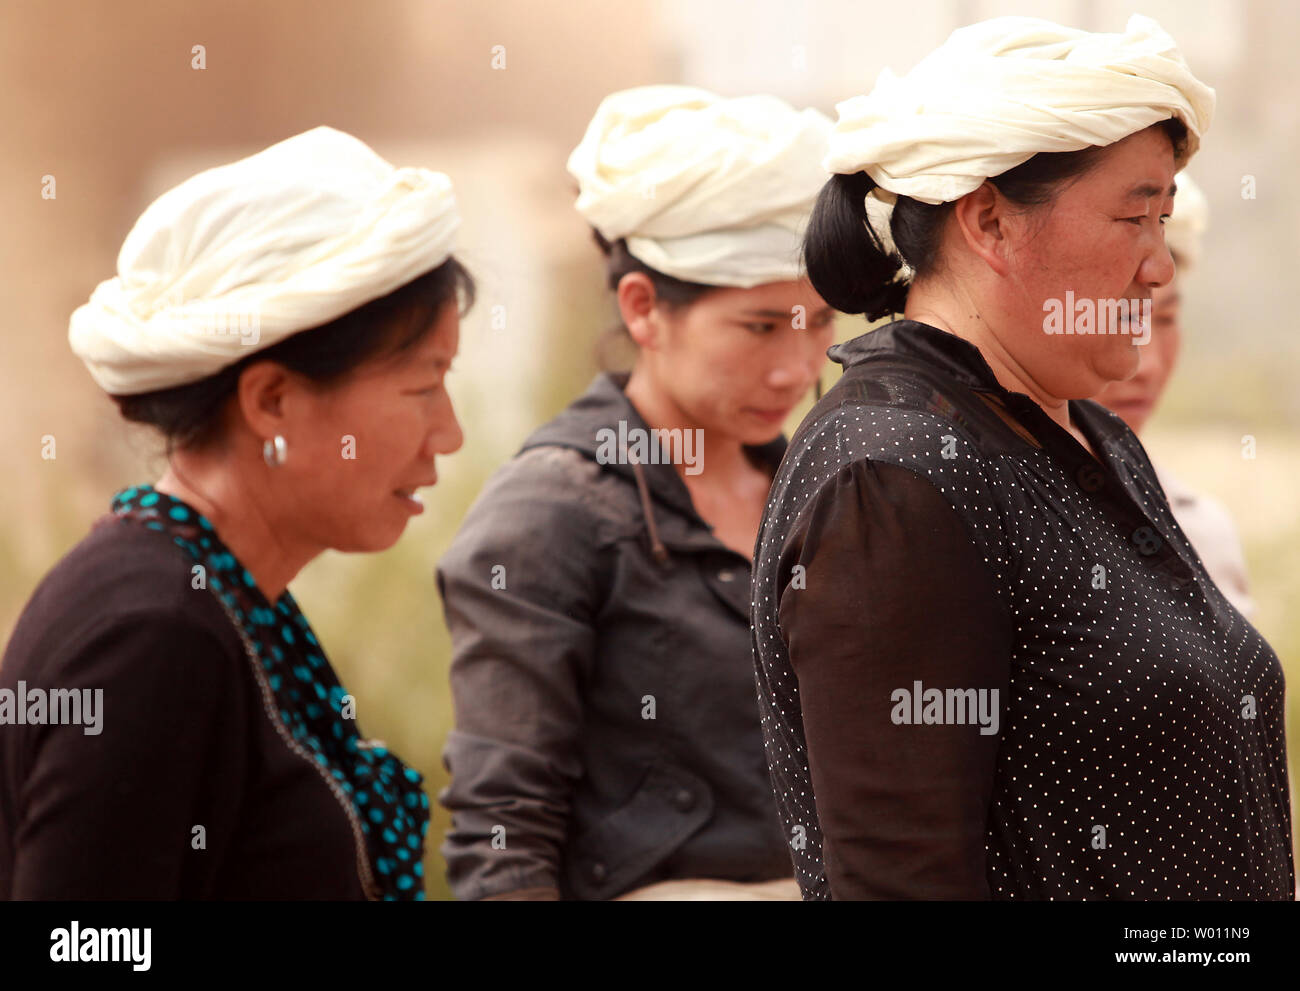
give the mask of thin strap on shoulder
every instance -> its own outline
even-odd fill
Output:
[[[668,550],[662,542],[659,537],[653,514],[652,503],[642,467],[632,452],[626,451],[627,458],[633,469],[638,487],[642,510],[646,521],[651,545],[651,551],[654,558],[660,565],[667,563],[669,556]]]

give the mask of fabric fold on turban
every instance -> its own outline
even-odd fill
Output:
[[[68,340],[97,383],[110,394],[129,395],[187,384],[206,378],[250,353],[327,322],[392,291],[448,260],[460,222],[449,177],[423,168],[394,168],[359,139],[330,127],[318,127],[278,143],[250,157],[197,174],[159,197],[140,216],[120,249],[116,277],[103,282],[71,316]]]
[[[1201,244],[1205,232],[1208,226],[1209,212],[1208,202],[1199,186],[1184,172],[1179,172],[1175,178],[1176,192],[1173,211],[1165,223],[1164,230],[1166,246],[1179,257],[1181,271],[1192,268],[1199,261]]]
[[[814,109],[799,111],[773,96],[757,95],[727,99],[694,87],[658,84],[614,93],[601,103],[582,140],[568,160],[568,170],[579,182],[578,212],[610,242],[626,237],[629,252],[644,264],[673,277],[702,284],[747,288],[764,283],[797,279],[802,275],[800,239],[817,195],[829,177],[821,163],[827,151],[831,120]]]
[[[1195,153],[1214,113],[1215,92],[1192,75],[1171,37],[1151,18],[1134,14],[1122,34],[1091,33],[1036,18],[1013,16],[996,18],[956,30],[945,42],[901,78],[883,69],[872,92],[837,104],[838,118],[824,165],[829,172],[850,174],[865,170],[879,186],[872,194],[888,203],[901,194],[931,205],[953,201],[979,187],[985,179],[1002,174],[1041,152],[1064,152],[1108,145],[1169,117],[1177,117],[1189,128],[1187,160]]]

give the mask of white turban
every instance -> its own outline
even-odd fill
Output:
[[[996,18],[953,31],[948,40],[901,78],[883,69],[872,92],[841,103],[825,166],[829,172],[850,174],[865,170],[884,192],[877,195],[890,203],[900,194],[932,205],[957,199],[1041,152],[1063,152],[1108,145],[1169,117],[1177,117],[1189,128],[1187,159],[1195,153],[1213,115],[1216,94],[1192,75],[1173,41],[1152,18],[1134,14],[1122,34],[1089,33],[1036,18],[1013,16]]]
[[[1181,263],[1180,271],[1187,270],[1196,264],[1199,258],[1202,238],[1208,225],[1208,203],[1203,193],[1186,173],[1179,173],[1175,180],[1176,190],[1173,212],[1165,222],[1164,231],[1166,244],[1170,251],[1178,255]]]
[[[818,193],[829,177],[821,165],[831,127],[829,118],[815,110],[797,111],[777,98],[761,94],[727,100],[697,87],[654,85],[614,93],[602,101],[580,144],[571,154],[567,169],[579,182],[578,212],[609,241],[626,238],[629,253],[651,268],[679,279],[710,285],[747,288],[764,283],[797,279],[802,276],[800,238]]]
[[[201,172],[159,197],[144,211],[128,235],[118,256],[117,277],[101,283],[70,319],[69,339],[74,352],[86,363],[95,381],[110,394],[134,394],[191,383],[297,332],[323,324],[388,293],[448,260],[459,221],[449,178],[422,168],[394,168],[358,139],[329,127],[317,127],[234,163]]]

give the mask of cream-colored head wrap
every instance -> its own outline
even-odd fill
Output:
[[[1209,210],[1207,201],[1202,191],[1184,171],[1175,178],[1176,192],[1174,210],[1164,224],[1165,242],[1170,251],[1178,256],[1181,272],[1189,269],[1199,261],[1201,242],[1208,225]]]
[[[651,268],[682,280],[711,285],[748,288],[763,283],[798,279],[801,275],[800,237],[816,196],[829,177],[822,166],[832,122],[816,110],[797,111],[776,97],[761,95],[725,99],[699,88],[657,84],[614,93],[602,101],[581,143],[571,154],[567,168],[580,184],[577,211],[609,241],[626,238],[629,253]]]
[[[947,41],[901,78],[883,69],[872,92],[841,103],[825,166],[829,172],[849,174],[865,170],[879,186],[874,195],[889,203],[899,194],[930,204],[953,201],[1041,152],[1063,152],[1111,144],[1171,116],[1179,118],[1189,128],[1187,159],[1195,153],[1213,115],[1216,94],[1192,75],[1170,36],[1151,18],[1134,14],[1122,34],[1089,33],[1040,19],[1015,16],[996,18],[953,31]]]
[[[449,178],[422,168],[394,168],[358,139],[329,127],[317,127],[234,163],[201,172],[161,196],[146,209],[128,235],[118,257],[118,277],[102,282],[70,319],[69,339],[74,352],[86,363],[95,381],[110,394],[136,394],[190,383],[207,377],[255,350],[331,320],[396,289],[448,260],[459,221]]]

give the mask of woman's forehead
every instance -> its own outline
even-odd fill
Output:
[[[1176,185],[1174,178],[1176,170],[1173,147],[1162,132],[1154,128],[1130,136],[1103,150],[1094,167],[1082,176],[1077,186],[1100,190],[1140,206],[1143,201],[1174,196]]]

